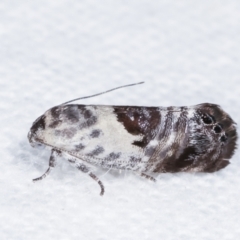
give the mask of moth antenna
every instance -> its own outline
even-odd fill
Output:
[[[63,105],[79,100],[89,98],[101,95],[121,88],[129,87],[145,83],[143,82],[137,82],[139,83],[135,83],[121,86],[108,90],[103,92],[88,96],[77,98],[66,102],[59,105]]]

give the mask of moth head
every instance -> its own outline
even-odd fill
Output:
[[[46,125],[46,120],[45,122],[46,116],[44,115],[42,115],[34,121],[31,128],[28,134],[28,139],[32,147],[41,146],[43,145],[41,140],[41,136],[43,131],[44,130]]]

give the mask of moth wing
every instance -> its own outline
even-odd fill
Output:
[[[228,160],[233,154],[236,147],[237,134],[235,124],[229,115],[221,109],[218,105],[206,103],[190,107],[186,109],[182,108],[182,112],[178,115],[170,111],[168,111],[161,125],[164,127],[160,129],[158,137],[159,143],[154,153],[148,163],[148,170],[155,172],[179,172],[184,171],[197,172],[201,171],[206,172],[212,172],[220,170],[229,164]]]
[[[49,110],[44,114],[45,118],[45,128],[38,134],[38,138],[43,143],[49,146],[57,148],[83,160],[108,167],[113,167],[127,169],[134,169],[140,163],[147,145],[155,137],[155,131],[159,122],[159,114],[158,108],[125,107],[117,106],[92,106],[71,104],[55,107]]]
[[[228,114],[219,106],[214,104],[204,103],[196,106],[197,115],[201,120],[203,124],[205,133],[208,138],[207,140],[203,141],[202,147],[203,151],[205,148],[205,156],[203,155],[202,159],[203,171],[208,172],[212,172],[217,171],[225,167],[230,163],[229,160],[232,156],[236,148],[237,134],[236,128],[236,124]],[[201,137],[198,141],[202,141]]]

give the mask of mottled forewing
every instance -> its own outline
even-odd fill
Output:
[[[236,141],[237,137],[235,124],[227,113],[224,112],[218,105],[206,103],[190,107],[185,107],[175,108],[171,107],[167,108],[167,111],[162,111],[162,119],[157,137],[158,142],[153,155],[151,157],[148,162],[147,171],[160,172],[179,172],[183,171],[196,172],[212,172],[220,170],[229,164],[228,160],[233,154],[236,147]]]
[[[88,162],[106,167],[135,170],[139,168],[147,146],[152,139],[156,136],[157,130],[160,120],[160,113],[157,108],[126,107],[98,106],[74,105],[66,105],[52,108],[45,113],[45,119],[46,127],[42,135],[43,141],[46,145],[55,146],[63,151],[68,152],[72,155]]]

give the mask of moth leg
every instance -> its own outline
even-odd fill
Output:
[[[104,186],[102,182],[100,181],[96,175],[91,172],[89,172],[89,176],[96,181],[97,181],[97,182],[99,185],[101,189],[100,195],[102,196],[103,195],[105,190],[104,191]]]
[[[58,150],[54,149],[52,149],[49,161],[49,166],[45,173],[41,176],[37,178],[33,179],[33,183],[34,182],[44,179],[51,171],[53,167],[54,168],[56,165],[56,158],[62,153]]]
[[[71,158],[69,159],[68,157],[68,160],[69,162],[74,164],[75,167],[84,173],[86,173],[94,180],[99,184],[101,190],[100,194],[101,196],[103,195],[105,190],[104,191],[104,186],[102,182],[101,182],[97,176],[90,171],[90,167],[89,169],[85,164],[79,162],[79,159]]]
[[[151,181],[156,182],[156,179],[153,177],[146,174],[142,172],[138,173],[141,177],[151,180]]]

